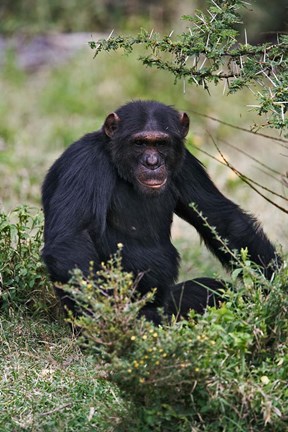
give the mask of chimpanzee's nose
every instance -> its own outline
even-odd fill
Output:
[[[150,168],[155,168],[159,167],[160,163],[160,160],[156,153],[149,153],[145,155],[144,161],[146,166]]]

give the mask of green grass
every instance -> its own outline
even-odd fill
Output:
[[[32,319],[20,313],[13,314],[13,311],[10,316],[2,319],[0,327],[0,368],[1,372],[0,387],[0,432],[35,431],[91,431],[95,430],[105,432],[111,430],[111,417],[117,418],[124,413],[126,408],[121,400],[117,387],[110,384],[101,376],[101,371],[98,360],[81,352],[75,341],[67,324]]]

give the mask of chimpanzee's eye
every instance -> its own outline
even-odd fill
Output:
[[[135,145],[140,147],[145,145],[145,141],[140,140],[136,140],[134,143]]]
[[[154,144],[156,144],[156,147],[163,148],[166,146],[167,142],[165,141],[164,141],[160,140],[162,141],[158,141]]]

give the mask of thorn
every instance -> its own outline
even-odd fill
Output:
[[[211,17],[210,24],[214,21],[217,15],[215,14],[214,16],[209,10],[207,11]]]
[[[199,71],[202,69],[207,60],[207,57],[205,57],[204,60],[199,68]]]
[[[240,56],[240,64],[242,70],[243,68],[243,63],[242,56]]]
[[[276,82],[277,80],[279,84],[280,82],[280,81],[274,71],[272,71],[272,73],[274,77],[276,80]]]
[[[196,79],[192,74],[191,77],[196,84],[197,85],[199,85],[198,81]]]
[[[203,16],[200,16],[196,14],[195,15],[199,20],[203,22],[203,24],[207,25],[207,24]]]
[[[221,11],[221,9],[214,0],[211,0],[214,5]]]
[[[194,22],[194,24],[200,31],[204,32],[206,30],[204,30],[198,25]]]
[[[272,84],[274,87],[277,87],[273,80],[271,79],[267,73],[263,70],[263,73],[266,77]]]
[[[111,38],[114,32],[114,28],[110,33],[108,37],[107,36],[107,41]]]
[[[250,86],[247,86],[247,87],[254,96],[255,94],[255,93]]]
[[[246,47],[248,44],[247,35],[247,31],[245,27],[244,29],[244,33],[245,43]]]

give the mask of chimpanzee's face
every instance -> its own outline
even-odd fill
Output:
[[[170,178],[172,174],[173,168],[176,168],[178,156],[176,158],[172,147],[173,143],[169,135],[159,131],[142,131],[131,136],[130,146],[131,158],[131,168],[133,167],[131,173],[135,179],[138,187],[142,192],[155,193],[163,191],[169,183]]]
[[[143,102],[144,110],[140,113],[131,111],[131,106],[128,113],[119,112],[110,114],[106,119],[103,129],[106,135],[111,138],[110,149],[112,160],[120,176],[132,184],[139,191],[146,194],[157,194],[162,192],[168,187],[173,177],[180,169],[184,155],[184,146],[183,142],[189,127],[189,118],[185,113],[181,114],[171,108],[164,105],[152,102]]]

